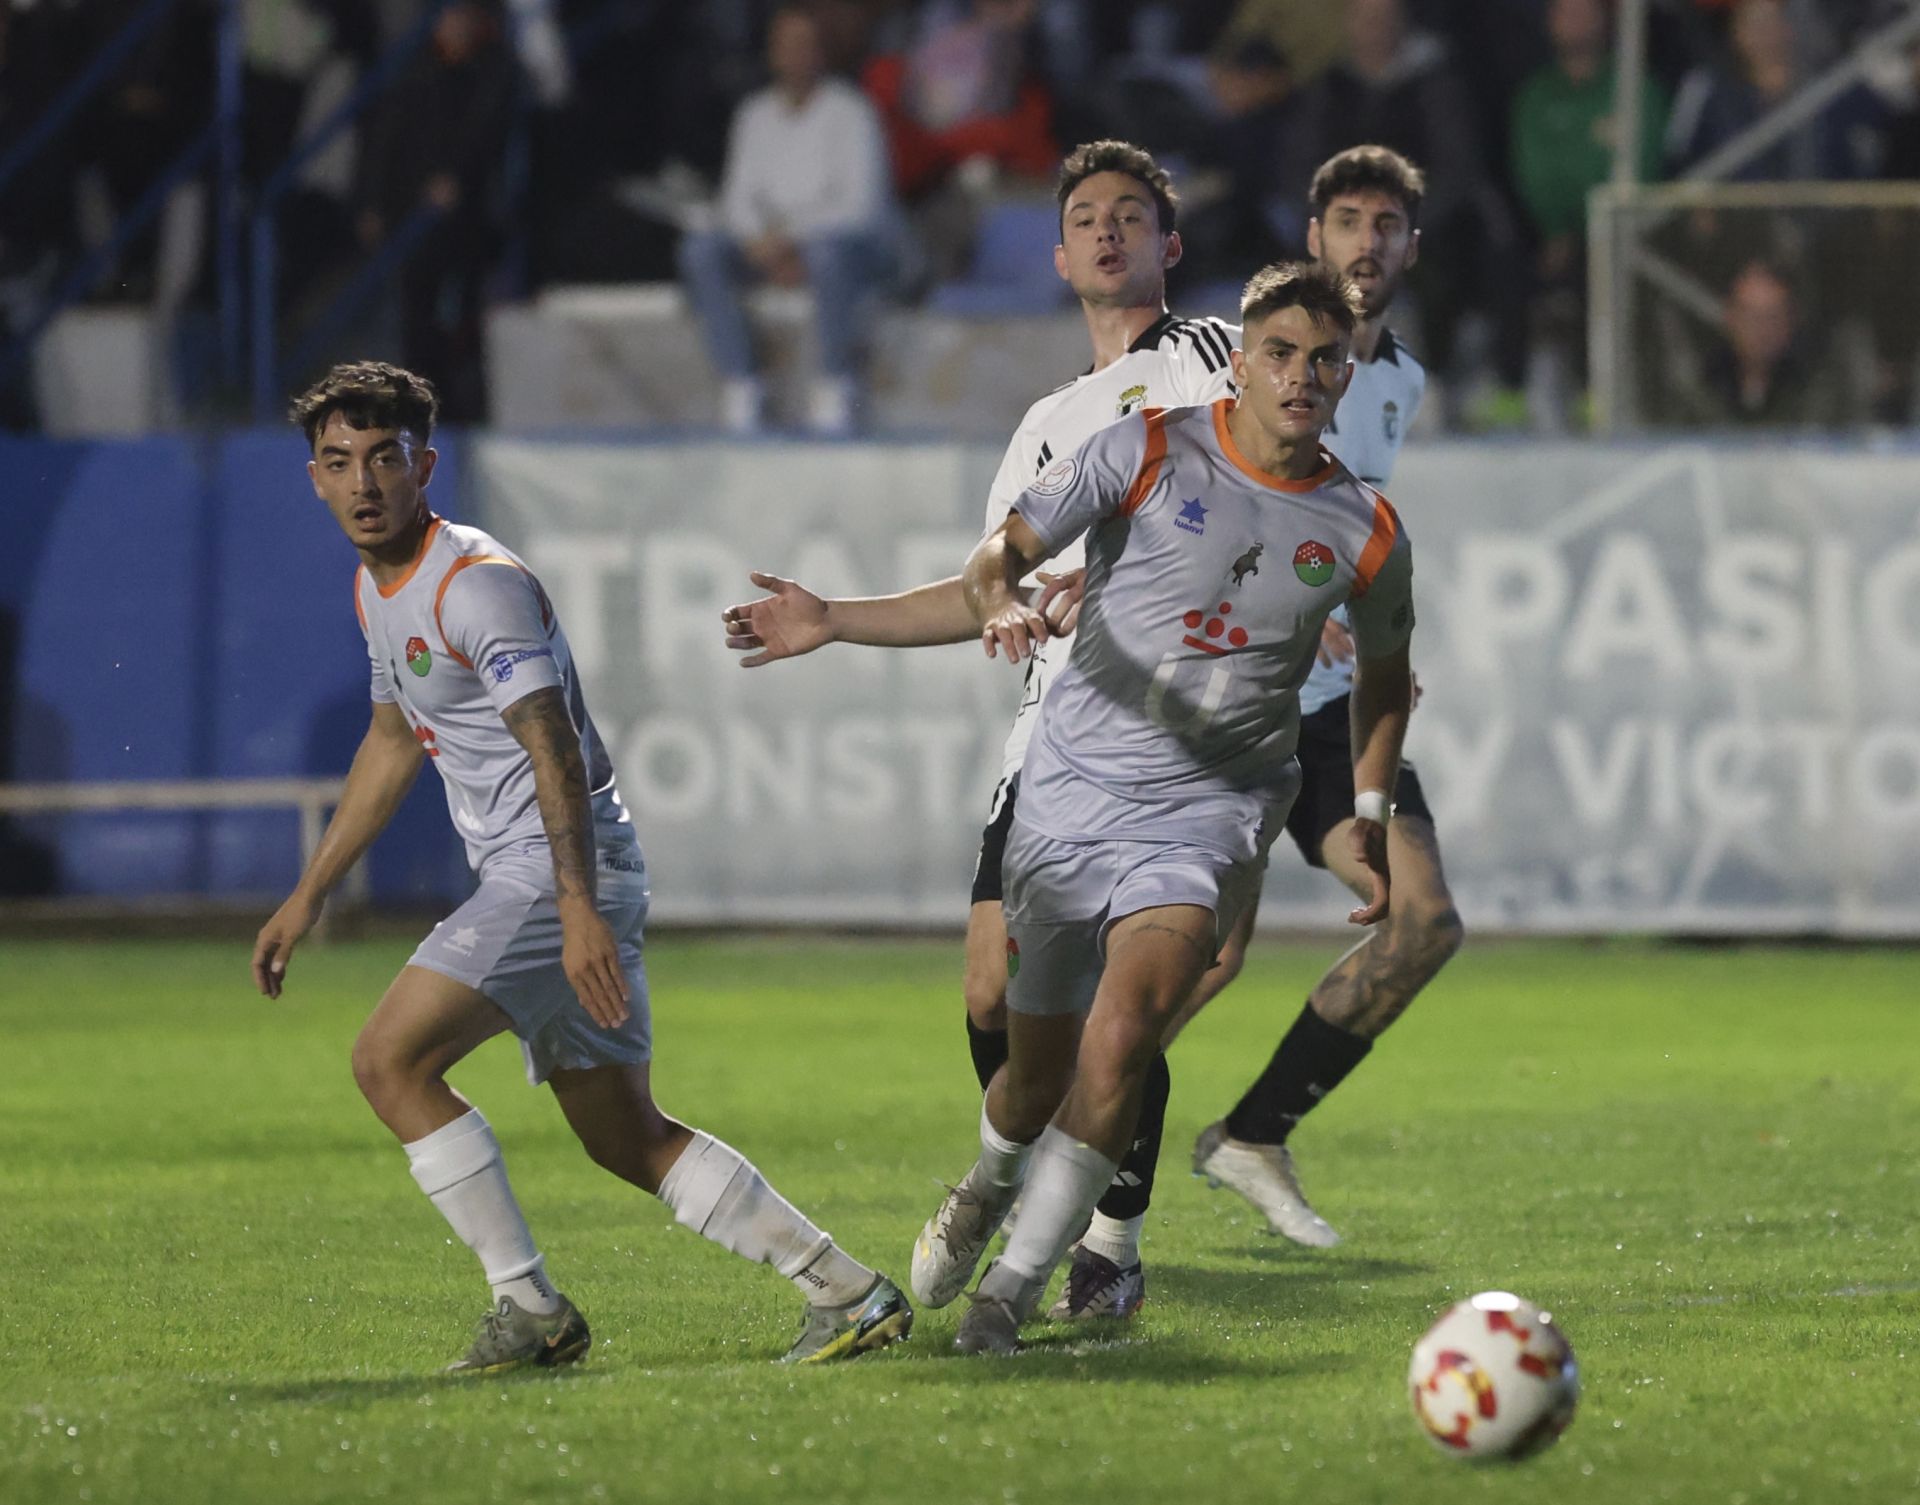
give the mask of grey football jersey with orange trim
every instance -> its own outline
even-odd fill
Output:
[[[484,532],[435,518],[408,573],[392,585],[378,587],[363,567],[355,578],[355,603],[369,652],[372,700],[398,703],[443,782],[450,814],[476,873],[497,852],[529,842],[546,843],[530,758],[501,719],[507,708],[536,689],[560,687],[581,747],[600,850],[627,850],[637,840],[616,788],[609,756],[586,710],[566,637],[539,582],[518,557]]]
[[[1404,645],[1412,632],[1411,549],[1391,505],[1328,453],[1316,474],[1297,482],[1260,472],[1240,452],[1226,424],[1234,404],[1224,399],[1207,407],[1138,414],[1091,437],[1069,463],[1050,470],[1014,504],[1051,552],[1085,534],[1088,584],[1069,663],[1046,701],[1022,773],[1017,820],[1063,840],[1165,840],[1201,845],[1236,861],[1254,860],[1279,831],[1297,788],[1298,695],[1330,611],[1347,603],[1362,656],[1382,656]]]
[[[1141,334],[1123,357],[1048,394],[1030,407],[1009,444],[989,492],[984,531],[999,528],[1023,490],[1051,466],[1072,455],[1092,434],[1147,407],[1168,408],[1204,405],[1233,392],[1230,354],[1240,341],[1240,329],[1215,318],[1181,319],[1167,313]],[[1002,778],[1020,769],[1041,702],[1069,656],[1071,640],[1050,640],[1029,661],[1021,702],[1003,751]],[[1066,546],[1052,563],[1064,572],[1084,563],[1077,541]]]

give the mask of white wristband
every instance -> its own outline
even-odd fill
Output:
[[[1354,800],[1354,814],[1356,819],[1369,820],[1384,827],[1391,820],[1392,810],[1388,795],[1383,791],[1376,789],[1368,789],[1357,793]]]

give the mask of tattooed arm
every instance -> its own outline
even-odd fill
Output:
[[[600,1025],[611,1027],[624,1022],[628,1015],[628,988],[614,936],[597,909],[595,828],[577,729],[572,724],[561,689],[549,686],[524,696],[506,708],[502,719],[531,759],[540,811],[552,855],[563,936],[563,968],[584,1007]]]

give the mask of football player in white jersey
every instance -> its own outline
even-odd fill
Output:
[[[683,1225],[753,1262],[771,1264],[808,1297],[808,1321],[785,1358],[802,1363],[852,1356],[908,1336],[913,1314],[894,1283],[846,1255],[726,1143],[664,1115],[650,1095],[651,1032],[641,934],[650,896],[643,856],[583,697],[565,634],[537,580],[517,557],[484,533],[434,516],[425,495],[437,458],[429,443],[438,401],[427,381],[398,367],[372,362],[337,366],[292,406],[309,443],[311,484],[360,555],[354,602],[368,645],[373,713],[337,810],[295,891],[261,930],[251,960],[257,988],[279,998],[292,951],[318,918],[324,898],[383,830],[426,761],[434,763],[479,881],[477,891],[425,939],[376,1006],[352,1049],[353,1074],[369,1104],[404,1147],[414,1179],[480,1261],[493,1295],[467,1354],[450,1368],[469,1373],[572,1363],[589,1349],[587,1322],[549,1279],[485,1117],[445,1081],[447,1071],[485,1040],[508,1031],[520,1038],[530,1082],[550,1085],[570,1126],[595,1162],[664,1202]]]
[[[1390,915],[1320,979],[1264,1071],[1225,1118],[1203,1130],[1193,1149],[1194,1171],[1241,1193],[1267,1218],[1271,1230],[1308,1246],[1331,1246],[1339,1237],[1301,1192],[1286,1139],[1296,1123],[1348,1075],[1462,943],[1464,931],[1443,874],[1433,820],[1413,767],[1401,767],[1387,839],[1395,900]],[[1341,152],[1322,165],[1312,181],[1309,250],[1324,266],[1343,273],[1361,289],[1365,310],[1353,342],[1354,375],[1325,436],[1326,446],[1364,482],[1384,486],[1425,387],[1424,371],[1383,322],[1405,272],[1415,263],[1424,175],[1404,157],[1382,146],[1360,146]],[[1354,646],[1342,613],[1329,621],[1319,660],[1300,693],[1302,785],[1288,818],[1288,832],[1308,863],[1331,871],[1359,894],[1368,892],[1368,875],[1350,858],[1348,838],[1356,810],[1348,723]],[[1238,973],[1251,930],[1252,906],[1175,1025],[1175,1031]]]
[[[1063,160],[1059,178],[1060,242],[1054,253],[1055,269],[1080,298],[1093,352],[1090,370],[1032,404],[1010,442],[987,498],[984,533],[996,530],[1029,482],[1067,459],[1089,436],[1146,407],[1202,406],[1234,391],[1230,357],[1240,330],[1217,319],[1178,319],[1166,309],[1165,276],[1181,255],[1176,196],[1169,174],[1142,148],[1116,140],[1083,144]],[[750,667],[804,653],[834,641],[904,647],[970,641],[978,634],[956,577],[902,595],[868,600],[822,600],[791,581],[757,573],[752,579],[774,594],[725,613],[728,645],[753,651],[742,662]],[[983,1093],[1007,1056],[1005,930],[1002,916],[1001,859],[1017,802],[1018,774],[1044,697],[1069,658],[1071,639],[1060,637],[1038,644],[1028,662],[1022,699],[1006,744],[1001,778],[992,796],[974,880],[966,943],[965,996],[970,1050]],[[1076,1254],[1070,1285],[1054,1316],[1131,1316],[1145,1293],[1137,1239],[1151,1193],[1169,1084],[1164,1055],[1154,1061],[1136,1139]],[[1083,561],[1078,539],[1053,561],[1054,570],[1071,574]]]

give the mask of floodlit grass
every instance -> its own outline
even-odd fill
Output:
[[[1265,1059],[1331,949],[1259,946],[1246,976],[1179,1044],[1161,1187],[1148,1226],[1149,1306],[1124,1332],[1050,1334],[1014,1361],[960,1360],[948,1348],[959,1309],[924,1313],[910,1345],[846,1366],[795,1372],[771,1364],[798,1328],[801,1303],[788,1284],[676,1229],[664,1209],[588,1165],[546,1094],[527,1090],[511,1043],[490,1044],[456,1078],[492,1118],[552,1272],[589,1315],[597,1339],[588,1363],[562,1374],[452,1382],[434,1371],[461,1350],[487,1291],[354,1091],[346,1063],[351,1034],[409,948],[372,942],[303,950],[278,1006],[250,994],[244,945],[0,943],[0,1499],[10,1502],[309,1501],[1188,1501],[1905,1501],[1920,1497],[1920,964],[1913,952],[1562,945],[1472,946],[1294,1142],[1310,1193],[1348,1242],[1316,1254],[1268,1238],[1239,1201],[1186,1176],[1187,1145]],[[652,949],[662,1102],[738,1146],[859,1256],[904,1278],[912,1236],[972,1151],[977,1098],[963,1044],[956,944],[675,940]],[[1580,1353],[1587,1396],[1562,1444],[1529,1464],[1475,1469],[1442,1458],[1415,1432],[1403,1393],[1407,1350],[1434,1309],[1481,1287],[1511,1287],[1550,1307]]]

